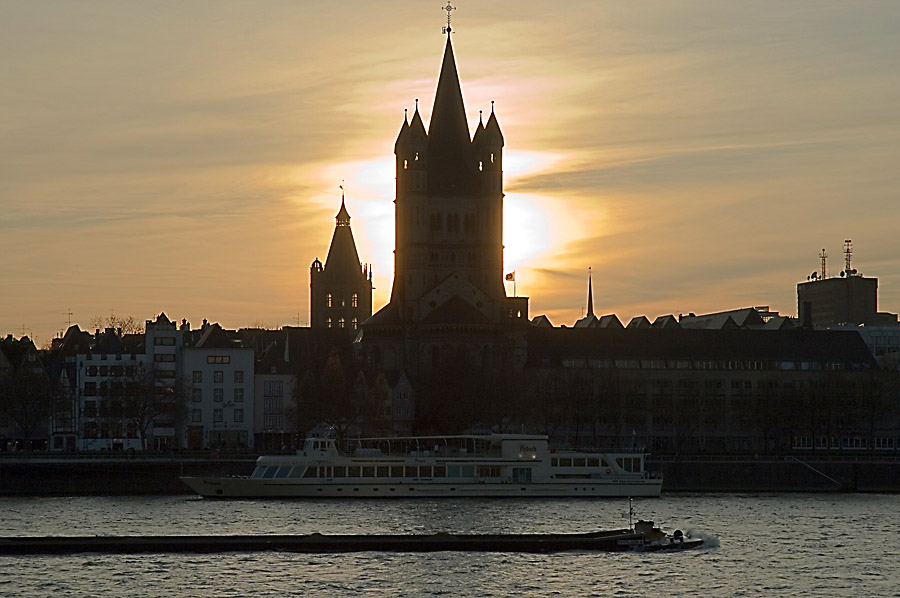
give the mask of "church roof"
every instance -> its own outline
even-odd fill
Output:
[[[325,271],[341,275],[345,273],[359,273],[361,268],[359,257],[350,225],[350,217],[342,198],[341,208],[336,217],[336,225],[324,268]]]
[[[424,318],[421,323],[425,325],[434,324],[445,324],[460,325],[473,324],[482,325],[490,323],[488,318],[480,311],[468,302],[458,296],[454,296],[438,307]]]
[[[474,167],[471,157],[471,146],[465,109],[451,42],[448,34],[428,132],[428,189],[430,194],[457,194],[467,192]]]

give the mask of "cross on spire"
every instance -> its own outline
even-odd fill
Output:
[[[450,1],[448,0],[446,7],[442,10],[447,10],[447,26],[443,27],[442,32],[449,35],[451,32],[451,11],[457,8],[452,6]]]

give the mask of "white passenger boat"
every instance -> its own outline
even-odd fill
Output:
[[[516,434],[376,438],[353,440],[347,450],[339,450],[337,442],[329,438],[309,438],[295,455],[259,457],[250,477],[181,477],[182,481],[201,496],[219,498],[291,497],[659,497],[663,478],[646,472],[643,452],[625,450],[608,452],[596,451],[550,450],[547,436]]]

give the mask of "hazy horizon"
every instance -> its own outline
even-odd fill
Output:
[[[418,104],[427,126],[444,44],[442,3],[383,2],[375,6],[353,0],[330,6],[274,0],[259,5],[235,0],[155,1],[132,3],[0,0],[0,254],[0,331],[46,343],[71,321],[86,329],[92,317],[114,312],[146,320],[164,311],[172,320],[215,321],[227,327],[309,325],[309,265],[327,254],[343,183],[360,258],[374,267],[376,311],[388,301],[393,273],[393,144],[407,110]],[[900,37],[900,4],[889,0],[858,3],[823,1],[724,3],[711,1],[622,3],[575,0],[556,12],[537,0],[486,5],[454,2],[453,41],[470,129],[494,107],[505,137],[504,268],[517,273],[516,292],[531,297],[531,317],[545,313],[555,325],[570,325],[585,313],[588,269],[592,267],[594,312],[629,320],[632,316],[714,312],[765,304],[785,315],[796,315],[796,285],[820,267],[818,252],[826,248],[830,275],[844,269],[843,241],[852,238],[859,274],[879,278],[879,311],[900,312],[900,264],[894,230],[900,220]]]

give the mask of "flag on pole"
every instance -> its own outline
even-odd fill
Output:
[[[515,271],[508,273],[505,276],[505,280],[508,281],[515,281]]]

